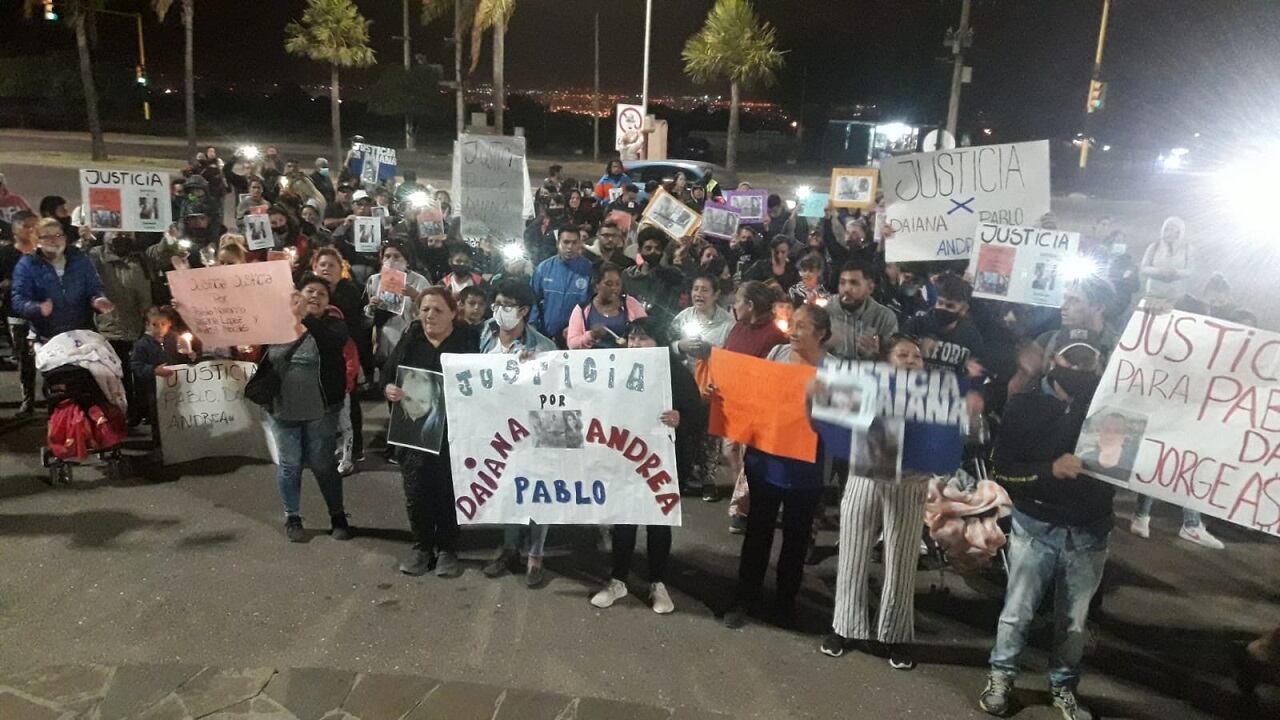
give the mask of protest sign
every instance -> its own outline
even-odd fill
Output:
[[[274,237],[271,229],[269,217],[265,215],[247,215],[243,218],[246,240],[250,251],[268,250],[274,248]]]
[[[1280,473],[1274,465],[1280,458],[1280,335],[1217,319],[1176,311],[1159,314],[1135,311],[1110,358],[1092,403],[1076,450],[1088,476],[1274,536],[1280,536]]]
[[[365,253],[377,253],[381,246],[382,225],[380,218],[369,216],[370,217],[357,216],[354,220],[353,230],[354,236],[353,246],[356,252]]]
[[[1063,277],[1062,264],[1078,253],[1080,237],[1078,233],[1048,229],[983,223],[978,226],[973,253],[970,258],[969,273],[973,279],[974,297],[1053,307],[1061,307],[1067,279]]]
[[[879,169],[885,204],[885,221],[892,232],[886,243],[886,255],[889,262],[969,259],[978,223],[1025,225],[1037,222],[1050,208],[1049,150],[1047,140],[1023,143],[960,148],[886,158]]]
[[[700,215],[682,203],[663,188],[658,188],[646,206],[642,218],[649,223],[657,226],[674,239],[692,236],[696,230],[701,219]]]
[[[157,421],[159,426],[163,459],[167,465],[208,457],[244,457],[271,460],[266,430],[259,407],[243,396],[244,387],[256,371],[256,364],[218,359],[189,366],[171,366],[174,375],[155,378]]]
[[[617,104],[615,134],[615,150],[620,151],[636,143],[642,136],[642,131],[644,120],[644,107],[640,105]]]
[[[283,250],[277,250],[271,249],[267,251],[267,261],[285,261],[291,265],[296,257],[296,251],[291,245]]]
[[[736,208],[715,202],[707,202],[702,213],[703,224],[702,228],[704,235],[723,239],[730,240],[736,235],[739,224],[739,213]]]
[[[392,403],[387,434],[387,443],[439,455],[443,437],[445,416],[445,405],[442,387],[443,375],[438,372],[402,366],[398,370],[396,384],[405,394],[400,401]]]
[[[811,192],[801,200],[800,216],[807,218],[823,218],[830,200],[830,195],[826,193]]]
[[[454,142],[453,175],[453,198],[461,213],[461,234],[467,237],[491,237],[500,242],[517,241],[523,238],[526,196],[530,193],[524,137],[496,137],[463,134]]]
[[[208,348],[293,342],[297,337],[296,322],[291,309],[291,296],[294,290],[289,264],[280,260],[261,263],[217,266],[195,269],[168,271],[167,277],[174,300],[184,321]]]
[[[839,208],[853,208],[868,209],[875,205],[876,197],[878,170],[874,168],[833,168],[830,185],[830,201],[833,206]]]
[[[767,207],[768,191],[724,191],[722,195],[724,203],[738,210],[740,224],[763,224],[767,222],[768,216]]]
[[[681,515],[673,431],[659,422],[659,414],[672,407],[669,351],[665,347],[542,353],[523,363],[512,355],[474,354],[444,354],[442,360],[457,515],[460,523],[504,523],[607,524],[680,525]]]
[[[714,435],[745,444],[771,454],[808,462],[816,461],[817,437],[810,427],[805,402],[805,388],[817,371],[813,366],[772,362],[751,356],[713,348],[710,358],[709,382],[718,390],[712,403],[709,432]]]
[[[813,413],[814,424],[831,457],[849,457],[855,474],[882,480],[898,479],[902,473],[950,474],[960,466],[968,423],[967,405],[955,373],[949,370],[916,370],[896,369],[885,362],[844,362],[825,365],[818,377],[822,384],[846,396],[843,403],[821,402],[815,397]]]
[[[384,265],[378,275],[378,282],[377,299],[380,303],[378,309],[397,316],[402,313],[406,302],[405,289],[407,282],[407,272]]]
[[[395,149],[356,142],[352,144],[352,149],[349,167],[353,175],[359,177],[362,183],[373,185],[380,184],[388,185],[395,180],[397,172],[397,154]]]
[[[81,169],[79,175],[84,220],[94,232],[109,230],[144,232],[165,232],[173,221],[169,189],[169,174],[150,170]],[[76,238],[68,238],[69,243]]]
[[[634,218],[630,213],[623,210],[614,210],[609,212],[607,220],[614,222],[621,231],[625,233],[629,232],[632,226]]]

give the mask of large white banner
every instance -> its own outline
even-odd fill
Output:
[[[886,258],[890,262],[967,259],[970,255],[973,239],[979,223],[1034,225],[1050,208],[1050,178],[1049,145],[1047,141],[960,148],[888,158],[880,166],[881,188],[884,194],[886,224],[894,230],[886,245]]]
[[[231,456],[272,460],[261,411],[255,404],[244,397],[244,387],[256,371],[254,363],[223,360],[204,362],[190,366],[172,366],[173,376],[155,378],[157,409],[164,463],[174,464],[202,458]]]
[[[169,187],[169,173],[150,170],[81,169],[79,173],[83,214],[85,221],[93,231],[165,232],[173,221]],[[74,242],[76,238],[68,238],[68,242]]]
[[[661,413],[671,408],[669,352],[666,348],[545,352],[521,363],[514,355],[447,354],[442,357],[450,450],[458,521],[463,524],[496,523],[600,524],[680,525],[681,511],[673,431],[658,420]]]
[[[1064,262],[1078,254],[1080,235],[1076,233],[1040,228],[983,223],[978,226],[973,254],[970,258],[969,272],[973,280],[974,297],[1061,308],[1066,283]]]
[[[1280,335],[1181,311],[1158,314],[1135,311],[1105,370],[1077,448],[1088,476],[1275,536],[1280,532]]]
[[[463,134],[455,141],[453,163],[453,197],[462,217],[461,234],[469,238],[493,237],[500,242],[517,241],[523,238],[525,217],[531,216],[531,202],[525,142],[523,137],[469,135]]]

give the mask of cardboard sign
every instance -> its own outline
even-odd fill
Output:
[[[1280,334],[1179,311],[1157,314],[1137,311],[1132,316],[1109,361],[1093,401],[1076,450],[1087,476],[1274,536],[1280,536],[1280,417]]]
[[[767,205],[768,191],[724,191],[722,195],[724,203],[736,209],[739,213],[741,224],[765,224],[768,219],[768,210]]]
[[[644,120],[644,106],[638,105],[617,104],[615,131],[615,150],[620,151],[638,142],[641,137]]]
[[[886,242],[886,258],[890,262],[966,259],[970,257],[974,235],[980,222],[1026,226],[1036,223],[1050,208],[1050,173],[1048,140],[1023,143],[961,148],[886,158],[880,168],[881,188],[884,194],[886,223],[893,232]]]
[[[833,168],[830,185],[830,201],[833,206],[839,208],[853,208],[868,209],[876,205],[878,170],[874,168]]]
[[[243,218],[245,234],[248,249],[252,251],[269,250],[274,247],[274,239],[268,215],[247,215]]]
[[[736,234],[739,226],[740,216],[737,209],[728,205],[708,201],[704,207],[702,215],[703,222],[702,227],[703,234],[709,236],[727,240],[731,240]]]
[[[79,175],[84,220],[93,231],[165,232],[173,222],[171,201],[169,194],[169,174],[150,170],[81,169]],[[68,238],[68,242],[74,242],[76,238]]]
[[[799,213],[801,217],[810,218],[821,218],[825,216],[826,209],[830,201],[830,195],[827,193],[810,192],[802,201]]]
[[[352,143],[352,155],[348,166],[353,174],[361,179],[362,183],[372,185],[380,184],[389,185],[395,180],[397,173],[397,154],[395,149],[362,143]]]
[[[261,411],[258,406],[243,396],[244,387],[257,370],[254,363],[218,360],[187,366],[172,366],[175,375],[155,378],[157,420],[160,430],[161,448],[165,464],[175,464],[208,457],[247,457],[270,461],[272,457]]]
[[[523,363],[512,355],[476,354],[445,354],[442,358],[457,516],[460,523],[526,523],[680,525],[681,513],[673,430],[660,423],[659,414],[672,407],[669,349],[659,348],[544,352]]]
[[[380,250],[382,242],[382,226],[380,218],[372,217],[356,216],[352,230],[354,239],[353,246],[356,252],[363,253],[376,254]]]
[[[970,258],[969,273],[973,277],[974,297],[1060,308],[1068,281],[1063,272],[1063,264],[1079,253],[1080,234],[1058,230],[982,223],[978,226],[974,253]]]
[[[718,391],[712,404],[709,432],[714,435],[742,443],[771,454],[808,462],[816,461],[817,437],[811,428],[805,404],[805,388],[817,371],[813,366],[773,362],[747,355],[714,348],[711,353],[709,381]]]
[[[281,261],[169,271],[167,277],[172,294],[183,320],[208,348],[293,342],[298,337],[290,299],[294,290],[289,264]]]
[[[523,137],[463,135],[454,142],[453,173],[453,198],[461,214],[461,234],[467,237],[491,238],[500,243],[523,240],[526,195],[530,197],[525,141]]]

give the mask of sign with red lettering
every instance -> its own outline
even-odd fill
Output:
[[[1091,406],[1077,449],[1087,475],[1175,505],[1189,508],[1252,529],[1280,536],[1280,335],[1208,317],[1181,312],[1156,313],[1135,312],[1109,362]]]
[[[681,525],[681,512],[673,430],[658,419],[672,404],[669,350],[663,347],[543,353],[522,362],[515,354],[443,354],[445,402],[457,517],[460,524],[504,523]]]

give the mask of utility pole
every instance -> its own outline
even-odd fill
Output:
[[[646,0],[645,27],[643,62],[642,97],[642,114],[643,118],[647,118],[648,111],[649,91],[650,52],[651,38],[652,12],[652,0]]]
[[[1092,70],[1088,95],[1086,103],[1085,131],[1080,147],[1079,169],[1084,170],[1087,165],[1090,144],[1092,139],[1089,132],[1090,118],[1093,113],[1101,109],[1105,92],[1105,86],[1101,81],[1101,67],[1108,23],[1111,0],[1104,0],[1094,64]]]
[[[600,80],[599,63],[600,59],[599,46],[599,12],[597,11],[594,17],[594,79],[592,105],[593,125],[593,161],[598,163],[600,150],[600,137],[599,132],[600,110],[599,106],[600,94]]]
[[[453,34],[454,56],[454,77],[456,120],[456,136],[462,135],[465,130],[465,101],[464,88],[462,80],[462,65],[463,59],[462,36],[464,0],[454,0],[454,25]]]
[[[403,64],[407,76],[411,68],[410,10],[410,0],[402,0],[403,8],[403,20],[402,24],[403,40]],[[412,116],[407,113],[404,118],[405,138],[405,149],[411,151],[415,149],[415,130]]]
[[[963,0],[962,11],[959,30],[956,32],[948,31],[946,44],[950,45],[954,60],[946,127],[947,131],[954,137],[956,133],[961,92],[965,79],[964,50],[972,44],[973,33],[970,26],[971,6],[971,0]]]

